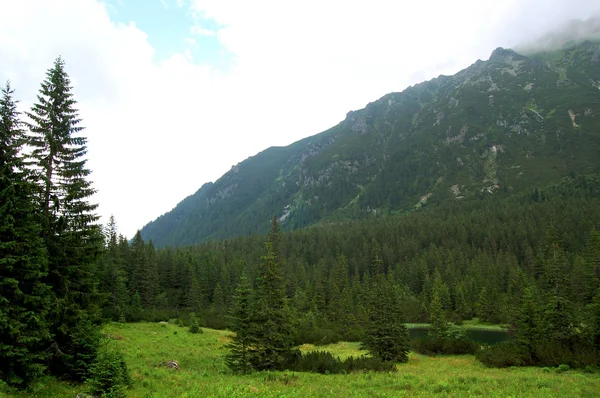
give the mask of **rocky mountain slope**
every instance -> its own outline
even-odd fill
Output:
[[[479,200],[490,196],[511,195],[556,182],[568,175],[596,172],[600,166],[600,41],[585,41],[555,50],[522,55],[508,49],[497,48],[486,62],[480,60],[453,76],[444,76],[410,87],[399,93],[391,93],[357,111],[349,112],[345,120],[328,130],[285,147],[272,147],[238,164],[214,183],[207,183],[169,212],[142,228],[143,239],[152,239],[157,246],[191,244],[207,240],[267,231],[272,215],[277,216],[283,229],[301,228],[319,222],[412,211],[450,201]]]

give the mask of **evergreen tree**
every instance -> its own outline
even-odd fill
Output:
[[[470,319],[471,314],[467,304],[463,289],[460,285],[456,290],[455,299],[455,311],[459,318],[463,320]]]
[[[53,373],[79,380],[85,378],[100,341],[93,341],[99,334],[99,297],[94,276],[94,267],[102,250],[102,235],[95,210],[98,206],[90,203],[89,199],[95,191],[87,178],[91,171],[85,167],[86,139],[79,135],[83,129],[76,109],[69,78],[64,69],[64,61],[58,58],[42,83],[38,99],[28,114],[31,120],[28,144],[32,149],[33,170],[40,173],[39,200],[43,216],[42,233],[49,256],[49,268],[47,283],[51,286],[54,297],[49,316],[51,331],[53,335],[51,369]],[[78,338],[86,335],[84,341]]]
[[[113,216],[111,216],[105,232],[106,239],[104,255],[101,258],[99,270],[100,292],[105,296],[104,315],[113,320],[118,320],[126,311],[129,304],[129,294],[126,285],[127,277],[123,266],[123,262],[119,248],[118,237],[116,223]]]
[[[151,241],[147,245],[144,241],[139,230],[138,230],[132,240],[131,247],[130,266],[131,272],[130,291],[133,295],[135,292],[139,293],[143,307],[150,310],[153,306],[159,290],[158,276],[156,268],[155,250]]]
[[[239,284],[233,296],[233,305],[231,311],[229,324],[230,328],[235,334],[231,342],[227,347],[229,351],[226,356],[226,362],[228,367],[233,371],[237,373],[249,373],[252,369],[252,365],[250,362],[251,339],[252,327],[252,287],[244,272],[241,277]]]
[[[189,331],[194,334],[203,333],[202,328],[201,330],[199,320],[194,312],[191,312],[189,316],[189,323],[190,321]]]
[[[225,301],[225,294],[222,287],[221,283],[217,283],[213,295],[213,300],[211,304],[210,311],[209,327],[220,329],[224,328],[226,325],[225,320],[225,316],[227,312],[227,309]]]
[[[532,287],[527,287],[524,291],[520,310],[517,316],[515,324],[515,333],[517,341],[523,345],[531,353],[533,345],[537,340],[538,336],[538,319],[539,309],[535,299],[535,295]]]
[[[488,291],[487,287],[484,286],[481,290],[477,302],[476,306],[477,310],[477,315],[481,321],[491,322],[493,316],[493,305],[491,301],[490,294]]]
[[[276,222],[274,219],[274,226],[266,246],[266,254],[263,258],[263,262],[259,270],[252,316],[253,327],[250,336],[250,344],[253,348],[249,359],[254,369],[259,370],[282,370],[296,356],[297,352],[294,348],[294,336],[290,314],[288,307],[282,273],[274,251],[272,245],[271,239],[278,241]]]
[[[376,273],[374,286],[369,293],[368,302],[368,306],[367,323],[364,336],[362,343],[362,347],[370,352],[374,356],[384,361],[393,361],[408,362],[409,342],[408,330],[406,329],[404,317],[399,308],[394,292],[393,288],[383,274],[383,268],[382,263],[378,255],[376,254],[373,261],[372,268]]]
[[[434,280],[432,290],[432,294],[433,296],[437,295],[440,302],[443,310],[446,311],[450,310],[452,307],[452,302],[449,288],[444,282],[440,273],[438,269],[435,269],[434,274]]]
[[[44,282],[47,272],[47,259],[43,241],[39,236],[41,230],[39,214],[33,196],[33,186],[24,167],[20,152],[23,141],[23,133],[11,87],[7,82],[0,100],[0,379],[13,386],[24,387],[33,379],[41,375],[45,368],[46,351],[50,337],[46,317],[50,301],[50,289]]]
[[[590,339],[593,346],[598,354],[600,354],[600,288],[598,291],[589,307],[587,323],[589,324],[590,335]]]
[[[448,330],[448,325],[440,299],[436,293],[432,299],[430,306],[429,319],[430,322],[429,335],[435,339],[440,340],[445,340]]]
[[[204,298],[202,293],[200,281],[199,282],[198,277],[194,269],[191,269],[191,276],[190,287],[189,291],[187,295],[187,306],[189,310],[193,312],[200,313],[203,309]]]
[[[546,242],[544,248],[545,249],[543,273],[540,280],[542,284],[544,302],[542,308],[540,323],[540,333],[544,340],[554,343],[561,343],[567,345],[571,342],[576,332],[574,314],[572,303],[568,298],[569,294],[568,272],[569,266],[566,256],[560,245],[555,227],[551,225],[547,232]]]

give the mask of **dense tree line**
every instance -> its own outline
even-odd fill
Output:
[[[535,296],[535,308],[540,311],[551,300],[566,312],[557,314],[561,321],[569,319],[571,329],[581,331],[580,325],[589,325],[591,307],[600,285],[598,226],[600,222],[600,180],[597,175],[569,177],[556,186],[533,189],[530,194],[495,200],[473,201],[431,208],[405,215],[384,217],[369,221],[324,224],[307,229],[279,234],[278,255],[285,291],[297,342],[325,343],[338,340],[363,340],[373,309],[384,310],[383,301],[373,307],[372,297],[391,300],[390,308],[398,310],[408,322],[425,322],[441,318],[441,335],[446,321],[459,322],[476,317],[485,322],[517,325],[524,290]],[[219,328],[228,327],[227,315],[240,296],[236,289],[241,283],[246,291],[255,291],[259,283],[264,254],[264,236],[253,235],[182,248],[157,249],[138,234],[129,242],[112,230],[99,275],[104,292],[112,297],[103,310],[106,318],[156,321],[195,312],[204,326]],[[553,285],[560,287],[560,296],[550,294]]]
[[[90,172],[86,167],[86,139],[80,134],[82,129],[63,60],[58,58],[42,83],[36,102],[27,114],[28,123],[22,121],[10,83],[3,88],[0,103],[0,358],[0,379],[12,386],[23,387],[35,378],[47,373],[77,381],[87,379],[96,356],[100,334],[101,307],[94,274],[97,262],[103,251],[101,227],[97,224],[96,206],[88,201],[94,191],[88,178]]]
[[[295,347],[293,322],[286,295],[282,271],[280,266],[279,231],[277,219],[273,217],[271,230],[266,245],[266,253],[260,266],[256,285],[253,290],[244,274],[234,294],[235,300],[232,305],[230,326],[234,334],[226,359],[227,366],[234,372],[244,373],[254,370],[289,370],[320,372],[345,372],[370,370],[375,371],[395,371],[394,361],[406,362],[408,358],[408,334],[402,314],[394,300],[390,285],[383,274],[380,260],[376,257],[373,262],[377,277],[377,288],[369,299],[369,314],[363,339],[363,348],[369,351],[372,357],[350,358],[343,361],[325,352],[314,352],[303,354]]]

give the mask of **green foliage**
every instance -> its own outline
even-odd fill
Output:
[[[509,340],[492,346],[484,346],[476,353],[476,357],[479,361],[488,366],[494,367],[527,366],[533,364],[531,355],[526,348],[517,342],[512,340]]]
[[[256,370],[279,370],[287,368],[297,354],[294,344],[294,336],[291,315],[288,307],[279,260],[279,248],[273,246],[273,242],[278,244],[279,238],[277,222],[274,217],[271,232],[266,244],[267,252],[263,259],[263,263],[259,271],[256,287],[253,293],[247,278],[243,275],[236,291],[233,310],[231,317],[231,328],[236,334],[229,346],[230,351],[227,357],[227,365],[235,372],[247,372],[251,369]]]
[[[252,288],[245,274],[243,274],[237,287],[233,297],[233,304],[230,317],[230,328],[235,334],[231,342],[227,347],[229,351],[226,357],[227,366],[233,371],[237,373],[247,373],[252,370],[251,355],[249,351],[254,348],[251,346],[253,339],[253,329],[252,300],[253,293]]]
[[[445,339],[441,340],[430,337],[416,339],[411,341],[411,348],[417,353],[425,355],[456,355],[475,354],[479,349],[479,344],[468,339]]]
[[[190,324],[189,329],[190,333],[194,333],[195,334],[199,333],[203,333],[203,331],[200,327],[199,321],[195,313],[191,313],[189,322]]]
[[[356,358],[352,356],[342,359],[334,357],[330,352],[322,351],[312,351],[298,356],[298,358],[291,367],[291,370],[302,372],[309,372],[325,374],[334,374],[358,372],[393,372],[397,371],[396,365],[388,361],[383,361],[379,358],[363,356]]]
[[[479,349],[479,344],[473,341],[467,336],[467,332],[465,328],[451,324],[447,324],[445,333],[443,335],[432,333],[431,325],[429,329],[427,337],[415,339],[411,341],[411,348],[416,352],[426,355],[436,355],[440,354],[447,355],[454,355],[475,354]]]
[[[430,305],[430,311],[429,322],[430,320],[429,336],[434,339],[443,340],[446,338],[448,330],[448,324],[446,320],[440,300],[437,294],[433,298]]]
[[[98,218],[93,212],[98,206],[87,201],[95,191],[86,177],[91,173],[85,167],[86,139],[79,135],[83,129],[75,106],[69,78],[64,69],[64,61],[58,58],[42,83],[37,103],[33,105],[32,111],[27,114],[32,121],[29,127],[31,132],[28,143],[32,148],[32,157],[40,174],[39,192],[41,199],[41,209],[43,216],[42,233],[49,255],[49,269],[47,282],[52,288],[54,304],[47,319],[51,320],[50,329],[53,336],[50,369],[53,373],[79,380],[85,379],[88,369],[95,356],[98,332],[98,296],[94,274],[94,267],[102,248],[102,236],[99,226],[95,223]]]
[[[24,163],[20,153],[24,136],[11,87],[8,83],[3,89],[0,101],[0,379],[13,386],[25,387],[34,379],[44,374],[47,356],[45,350],[49,343],[50,335],[45,317],[50,303],[50,290],[45,281],[47,274],[47,256],[43,242],[39,235],[41,231],[39,214],[34,203],[34,186],[31,181],[31,175],[23,168]]]
[[[252,303],[250,332],[248,333],[250,350],[248,350],[249,360],[255,370],[273,370],[284,369],[297,353],[294,347],[294,333],[292,325],[291,314],[288,307],[279,260],[277,256],[279,250],[273,248],[272,242],[278,242],[277,230],[274,226],[271,236],[266,244],[266,254],[263,258],[263,262],[260,268]]]
[[[132,385],[132,380],[123,355],[110,341],[103,341],[96,357],[90,369],[90,375],[87,381],[90,389],[90,393],[98,396],[110,398],[119,398],[126,397],[126,389]]]
[[[377,275],[376,283],[370,294],[369,303],[368,319],[367,324],[362,342],[362,346],[369,351],[371,355],[383,361],[391,361],[404,362],[408,361],[409,341],[408,336],[408,332],[404,324],[404,318],[398,307],[394,297],[393,290],[388,281],[384,279],[382,274]]]

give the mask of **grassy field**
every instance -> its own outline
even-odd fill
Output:
[[[134,385],[129,391],[130,397],[238,397],[249,396],[272,397],[359,397],[446,396],[456,397],[475,396],[498,397],[597,397],[600,390],[600,375],[574,371],[558,372],[554,369],[525,368],[495,369],[486,368],[470,356],[428,357],[411,353],[408,364],[398,364],[398,373],[383,374],[365,373],[345,375],[328,375],[281,372],[258,373],[242,376],[233,375],[226,368],[223,358],[225,352],[224,345],[228,340],[229,332],[205,329],[203,334],[190,334],[186,328],[176,326],[145,323],[121,325],[114,323],[106,326],[106,332],[123,351],[134,380]],[[28,393],[11,394],[0,386],[0,396],[29,397],[65,397],[74,398],[77,393],[85,391],[85,386],[73,386],[50,379],[40,380]],[[342,357],[362,355],[358,343],[340,343],[318,348]],[[177,372],[159,365],[168,360],[176,360],[182,369]],[[303,345],[300,350],[307,351],[317,348],[310,345]]]

